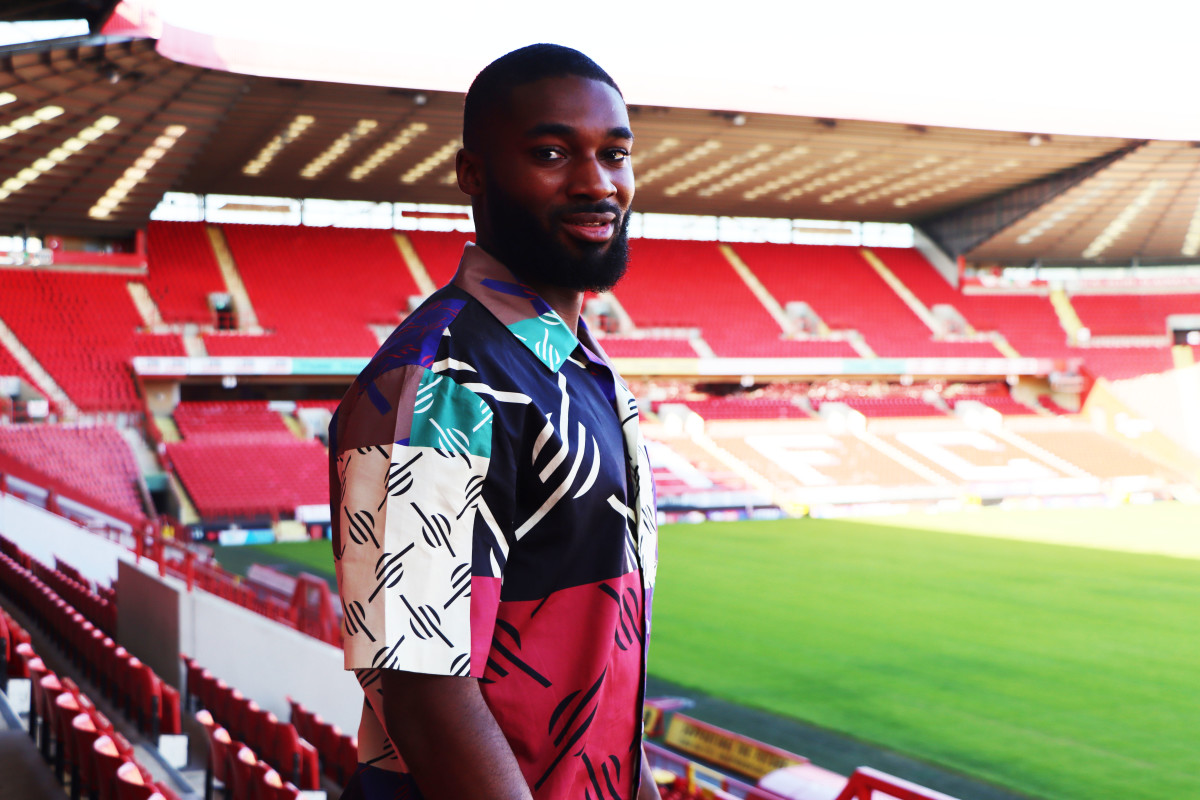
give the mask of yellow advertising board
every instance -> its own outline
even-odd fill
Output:
[[[784,767],[804,764],[808,761],[803,757],[677,713],[672,718],[668,726],[665,741],[668,745],[680,751],[755,780],[771,772]]]

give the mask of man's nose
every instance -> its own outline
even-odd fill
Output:
[[[593,201],[601,200],[616,194],[616,187],[604,165],[595,157],[576,159],[571,172],[568,193],[575,197],[585,197]]]

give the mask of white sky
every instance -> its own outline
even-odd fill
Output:
[[[533,41],[554,41],[582,49],[614,75],[630,103],[743,111],[779,113],[1046,133],[1200,140],[1200,110],[1197,106],[1197,33],[1200,29],[1200,3],[1190,0],[1143,0],[1123,4],[1054,0],[827,0],[823,2],[643,0],[608,4],[487,0],[418,3],[377,0],[126,0],[127,4],[155,9],[164,26],[159,50],[177,60],[256,74],[463,92],[476,72],[494,57]]]

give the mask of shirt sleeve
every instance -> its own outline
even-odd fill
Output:
[[[355,401],[340,408],[334,452],[334,549],[343,613],[345,669],[368,670],[384,668],[443,675],[482,677],[494,628],[507,546],[483,500],[483,486],[488,479],[492,445],[492,411],[483,399],[448,376],[421,367],[404,367],[399,375],[369,387]]]

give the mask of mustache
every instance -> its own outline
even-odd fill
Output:
[[[556,222],[566,215],[579,214],[597,214],[610,213],[614,215],[615,221],[620,222],[625,216],[618,205],[611,201],[602,201],[595,203],[587,203],[561,207],[553,211],[551,215]]]

